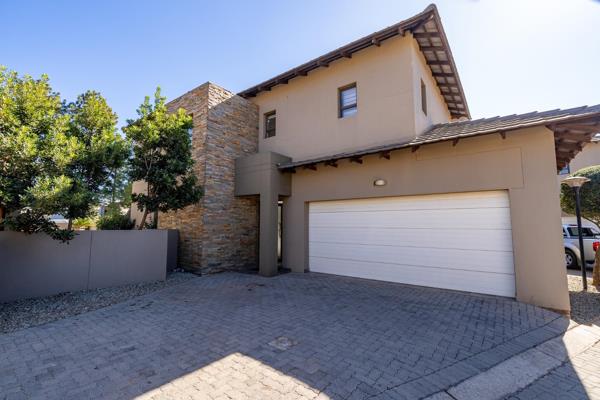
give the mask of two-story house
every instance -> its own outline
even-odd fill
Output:
[[[318,272],[511,297],[526,302],[565,312],[569,307],[560,222],[559,192],[555,176],[599,130],[600,106],[471,120],[464,91],[435,5],[427,7],[422,13],[323,55],[236,95],[209,82],[170,102],[172,109],[183,107],[193,115],[194,127],[192,141],[197,173],[206,191],[202,201],[181,211],[159,215],[158,227],[180,229],[180,265],[192,269],[229,268],[258,265],[260,275],[275,276],[280,265],[294,272]]]

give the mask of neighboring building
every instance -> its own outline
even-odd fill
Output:
[[[180,264],[188,269],[237,268],[257,264],[261,275],[275,276],[279,264],[295,272],[312,271],[513,297],[518,300],[562,311],[570,310],[564,266],[557,174],[599,130],[600,106],[492,118],[472,121],[453,58],[435,5],[418,15],[349,44],[235,95],[207,82],[170,103],[171,109],[182,107],[194,115],[193,150],[197,173],[206,193],[200,204],[158,218],[159,227],[180,229]]]

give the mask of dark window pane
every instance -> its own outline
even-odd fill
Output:
[[[353,115],[357,113],[357,89],[355,84],[339,89],[339,116],[341,118]]]
[[[423,111],[426,116],[427,114],[427,104],[426,91],[426,87],[423,81],[421,79],[421,99],[422,111]]]
[[[274,111],[269,113],[265,114],[265,138],[267,138],[272,137],[276,135],[276,115]]]

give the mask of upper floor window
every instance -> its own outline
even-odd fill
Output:
[[[264,124],[265,128],[264,137],[267,138],[274,137],[276,134],[276,114],[275,110],[270,112],[264,114]]]
[[[425,115],[427,115],[427,105],[426,86],[422,79],[420,82],[421,106],[422,108],[422,110]]]
[[[193,125],[186,130],[188,131],[188,135],[191,141],[193,139]],[[192,120],[193,121],[193,115],[194,114],[189,114],[189,115],[192,119]],[[193,124],[194,123],[192,122],[192,124]]]
[[[357,110],[357,90],[356,83],[352,84],[339,89],[339,118],[342,118],[356,114]]]

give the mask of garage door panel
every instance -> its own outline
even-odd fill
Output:
[[[358,199],[350,201],[345,200],[337,201],[318,202],[311,205],[313,213],[326,212],[382,210],[411,210],[442,209],[479,208],[505,208],[509,207],[508,198],[501,192],[491,191],[489,192],[446,194],[423,196],[403,196],[403,202],[399,204],[396,197],[388,197],[372,199]]]
[[[507,191],[492,191],[454,194],[396,197],[309,203],[309,267],[311,271],[436,287],[507,296],[514,296],[515,290],[511,225],[508,195]]]
[[[342,228],[334,227],[311,227],[311,242],[323,242],[344,243],[362,245],[389,245],[422,246],[425,242],[427,247],[435,246],[441,248],[474,249],[502,251],[512,251],[512,235],[510,229],[500,230],[464,228],[458,228],[442,230],[436,229],[395,228],[385,229],[366,229],[358,227],[346,227]]]
[[[455,249],[444,249],[425,247],[379,246],[367,246],[344,244],[320,243],[310,243],[310,251],[311,257],[327,258],[333,260],[349,260],[379,263],[421,266],[425,268],[442,268],[499,273],[505,273],[507,264],[512,263],[512,252],[505,252]]]
[[[485,221],[485,229],[510,229],[509,208],[488,208],[486,209],[452,209],[438,210],[376,211],[367,211],[363,212],[357,211],[344,212],[312,213],[309,222],[314,227],[368,227],[375,226],[379,228],[453,229],[457,227],[477,229],[482,229],[481,221]]]
[[[332,260],[316,258],[311,257],[310,264],[319,272],[361,278],[365,278],[364,270],[369,270],[369,279],[425,286],[464,291],[466,287],[478,288],[475,292],[494,295],[511,297],[515,297],[514,278],[511,274],[495,274],[480,272],[438,269],[423,275],[423,267],[404,265],[400,275],[396,265],[354,261]],[[343,270],[343,274],[338,273]]]

